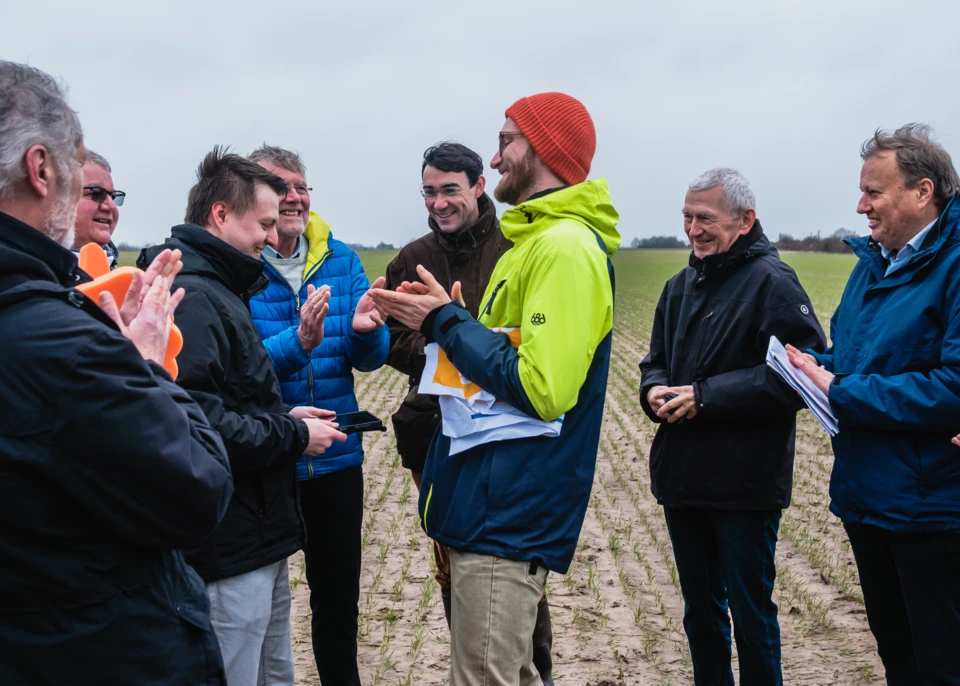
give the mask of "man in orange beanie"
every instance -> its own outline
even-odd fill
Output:
[[[452,594],[451,685],[540,685],[531,639],[548,572],[566,573],[574,556],[593,481],[612,340],[614,273],[609,259],[620,245],[617,218],[605,179],[586,181],[597,142],[592,120],[581,102],[561,93],[545,93],[521,99],[507,110],[498,150],[490,165],[503,176],[495,191],[496,199],[516,206],[501,217],[502,233],[515,244],[498,262],[487,287],[477,320],[459,303],[460,283],[448,295],[428,271],[417,268],[422,283],[404,283],[397,292],[376,289],[370,293],[381,310],[438,344],[465,378],[542,424],[560,425],[559,433],[516,429],[451,455],[451,438],[438,431],[428,453],[421,481],[420,512],[426,534],[450,548]],[[514,348],[506,334],[490,331],[499,326],[521,330],[521,343]]]

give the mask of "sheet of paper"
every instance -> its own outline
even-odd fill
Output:
[[[826,395],[804,374],[790,363],[787,353],[783,345],[775,336],[771,336],[766,357],[767,364],[785,380],[793,389],[797,391],[823,428],[831,436],[837,435],[839,429],[837,419],[833,413]]]

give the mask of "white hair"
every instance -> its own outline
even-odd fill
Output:
[[[61,178],[70,178],[77,167],[76,152],[84,137],[78,116],[65,102],[65,89],[53,77],[33,67],[8,61],[0,61],[0,199],[9,196],[17,183],[27,176],[23,158],[29,148],[39,144],[47,148]]]
[[[86,152],[86,162],[90,162],[95,164],[100,167],[108,173],[112,173],[112,169],[108,161],[101,155],[89,149]]]
[[[737,218],[742,217],[748,209],[755,209],[756,203],[755,196],[748,182],[743,175],[734,169],[726,168],[715,168],[705,172],[696,178],[689,186],[689,191],[695,192],[708,190],[717,187],[723,187],[724,203],[733,216]]]

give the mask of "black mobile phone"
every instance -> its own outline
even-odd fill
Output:
[[[670,402],[672,400],[678,397],[676,394],[668,394],[664,396],[664,403]],[[682,417],[677,420],[674,424],[679,424],[685,421],[686,417]]]
[[[332,420],[339,425],[339,431],[349,434],[372,431],[387,431],[381,419],[369,412],[365,411],[356,411],[358,412],[344,413],[339,414]]]

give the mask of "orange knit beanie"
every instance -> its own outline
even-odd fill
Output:
[[[514,121],[545,165],[561,179],[571,185],[582,183],[588,175],[596,146],[596,135],[593,121],[583,104],[571,96],[557,92],[548,92],[521,98],[506,110],[506,116]]]

